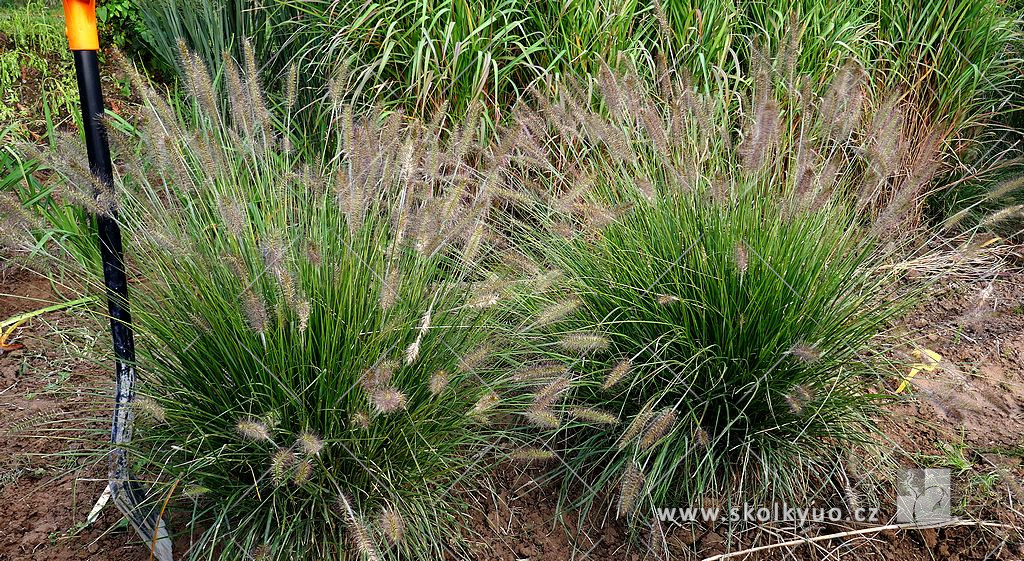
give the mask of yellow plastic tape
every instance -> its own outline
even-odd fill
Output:
[[[23,346],[16,344],[8,344],[8,340],[17,328],[27,321],[27,318],[13,324],[5,331],[0,334],[0,354],[16,350],[23,348]]]
[[[895,391],[896,394],[900,394],[908,388],[912,379],[921,371],[927,372],[931,372],[935,371],[942,360],[941,355],[929,349],[923,348],[919,348],[912,351],[910,354],[920,361],[911,365],[911,369],[899,386]]]
[[[71,50],[87,50],[98,51],[99,43],[96,16],[96,0],[63,0],[66,26],[66,34]]]

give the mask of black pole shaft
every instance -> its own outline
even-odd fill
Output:
[[[135,349],[128,303],[128,290],[121,232],[113,209],[106,214],[97,215],[96,219],[115,359],[116,390],[111,429],[112,450],[109,457],[109,495],[153,552],[158,561],[173,561],[172,548],[166,525],[163,521],[157,504],[151,501],[147,492],[129,473],[127,456],[124,445],[131,440],[135,375]],[[78,85],[82,108],[83,124],[91,172],[108,188],[113,190],[112,163],[102,118],[104,113],[97,52],[85,50],[73,50]]]
[[[98,215],[96,219],[113,345],[116,357],[115,370],[117,384],[111,438],[115,445],[125,441],[130,434],[130,412],[128,408],[133,396],[135,351],[128,301],[127,281],[124,262],[121,231],[111,208],[110,216]],[[113,190],[113,182],[111,158],[102,119],[104,109],[97,55],[96,51],[73,50],[86,143],[91,172],[103,183]],[[114,454],[115,469],[126,466],[123,452],[116,448]]]

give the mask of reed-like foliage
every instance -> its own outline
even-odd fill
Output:
[[[520,291],[515,308],[526,331],[522,376],[535,384],[533,402],[522,417],[533,433],[543,428],[536,447],[557,452],[562,462],[549,462],[565,482],[563,498],[567,506],[589,508],[602,501],[620,515],[647,523],[654,507],[817,497],[827,489],[844,489],[849,451],[863,449],[865,462],[872,456],[877,387],[892,374],[884,354],[886,326],[916,288],[887,265],[919,194],[928,181],[935,149],[930,139],[910,141],[901,135],[898,106],[864,114],[867,96],[856,66],[842,71],[822,98],[811,95],[799,77],[789,90],[756,66],[750,71],[753,89],[737,92],[746,110],[733,115],[726,93],[700,95],[687,82],[666,80],[656,96],[629,76],[601,75],[602,100],[611,118],[595,111],[571,89],[522,121],[539,145],[562,147],[559,161],[583,162],[548,174],[535,194],[544,203],[523,203],[521,248],[542,271],[543,287]]]
[[[341,147],[321,162],[298,161],[266,109],[256,76],[225,61],[229,111],[220,113],[210,77],[195,53],[183,52],[195,122],[182,121],[167,103],[136,80],[147,104],[138,147],[134,137],[113,137],[121,165],[116,196],[90,181],[76,187],[93,212],[117,212],[127,241],[139,378],[133,458],[156,503],[189,512],[177,530],[195,535],[189,557],[228,559],[438,559],[459,543],[455,530],[466,514],[452,487],[471,485],[499,431],[493,425],[508,409],[510,377],[496,371],[494,356],[501,351],[493,310],[478,298],[479,274],[475,266],[489,251],[486,221],[503,162],[499,157],[472,171],[462,163],[469,153],[485,154],[471,132],[441,140],[438,127],[408,123],[398,114],[354,117],[350,109],[339,107],[329,144]],[[76,180],[79,159],[64,152],[48,160],[67,179]],[[83,278],[86,289],[99,289],[97,278]]]
[[[331,80],[344,79],[345,91],[365,102],[369,101],[428,115],[446,102],[459,113],[476,100],[486,104],[485,118],[500,121],[522,93],[535,84],[557,77],[592,78],[602,61],[614,63],[624,59],[651,77],[659,53],[694,71],[696,84],[710,92],[722,81],[740,78],[755,51],[752,38],[757,37],[762,47],[778,52],[791,45],[789,68],[811,75],[819,88],[849,59],[856,60],[889,89],[898,87],[933,118],[959,130],[986,115],[1008,109],[1003,103],[1019,79],[1019,57],[1009,49],[1019,35],[1019,27],[1008,9],[995,0],[953,0],[886,3],[832,0],[713,2],[694,1],[610,2],[605,0],[474,3],[401,0],[368,3],[315,0],[278,0],[260,3],[238,0],[194,9],[189,3],[148,2],[140,6],[150,22],[156,51],[172,64],[176,58],[175,40],[180,37],[204,53],[208,64],[217,64],[223,48],[240,49],[239,36],[252,37],[270,67],[282,73],[289,62],[302,61],[309,71],[314,100]]]
[[[1008,7],[996,2],[947,0],[915,0],[907,2],[879,3],[871,21],[877,33],[873,41],[872,68],[879,82],[887,87],[904,89],[915,103],[928,110],[935,120],[944,121],[954,128],[978,124],[977,118],[1011,111],[1020,103],[1021,89],[1019,44],[1021,37],[1019,14],[1008,13]]]

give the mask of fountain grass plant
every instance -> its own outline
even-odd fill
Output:
[[[489,251],[487,216],[506,159],[477,143],[471,130],[441,140],[437,123],[427,126],[405,121],[400,114],[357,116],[339,103],[329,145],[340,147],[322,161],[303,163],[289,150],[287,132],[268,113],[256,77],[227,60],[228,110],[222,112],[209,75],[195,54],[183,52],[194,122],[181,119],[170,105],[136,79],[147,105],[138,138],[113,135],[119,164],[116,195],[91,181],[63,186],[97,213],[116,210],[127,241],[133,317],[139,351],[136,426],[131,452],[138,474],[152,490],[154,503],[188,515],[174,518],[178,531],[194,536],[187,556],[196,559],[437,559],[459,548],[457,529],[466,512],[455,491],[471,484],[490,456],[483,456],[502,433],[495,423],[509,410],[511,377],[497,371],[495,357],[502,352],[494,309],[479,294],[484,279],[475,266]],[[77,159],[45,156],[65,178],[80,178]],[[470,152],[481,165],[471,170],[463,163]],[[98,280],[85,278],[86,287],[99,289]]]
[[[750,192],[722,206],[699,195],[667,196],[655,204],[637,201],[630,213],[603,229],[598,239],[541,240],[544,258],[563,274],[565,280],[529,305],[537,324],[548,325],[534,338],[536,361],[545,366],[558,365],[556,377],[543,379],[527,417],[533,424],[558,429],[546,446],[559,446],[569,484],[579,489],[571,474],[579,474],[591,487],[573,506],[602,498],[601,492],[616,488],[619,514],[648,513],[649,506],[692,505],[738,493],[747,500],[762,498],[807,498],[818,481],[840,472],[850,448],[871,443],[872,416],[880,396],[870,389],[882,374],[875,338],[899,307],[885,302],[882,294],[895,280],[877,271],[870,243],[860,237],[846,209],[832,205],[788,216],[775,200]]]
[[[559,173],[538,174],[537,186],[515,212],[524,254],[547,280],[540,289],[519,290],[513,299],[525,339],[520,377],[534,383],[533,402],[523,416],[536,438],[521,455],[533,459],[560,457],[552,472],[563,480],[563,506],[585,512],[597,504],[633,521],[650,522],[656,507],[734,505],[744,502],[846,498],[851,509],[872,486],[871,468],[882,479],[886,464],[877,453],[873,416],[893,375],[886,334],[889,320],[909,303],[917,285],[903,278],[894,262],[906,248],[902,238],[935,168],[936,138],[911,139],[904,135],[901,106],[870,96],[856,66],[844,70],[820,99],[798,80],[788,88],[775,82],[764,65],[751,69],[751,89],[701,96],[685,80],[666,78],[654,92],[634,76],[602,73],[600,99],[608,114],[593,110],[589,92],[572,88],[521,120],[535,143],[561,150]],[[742,100],[743,112],[731,112],[730,95]]]

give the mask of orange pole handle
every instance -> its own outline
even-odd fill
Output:
[[[84,50],[99,51],[99,44],[96,15],[96,0],[63,0],[66,25],[66,34],[71,50]]]

